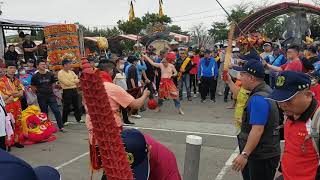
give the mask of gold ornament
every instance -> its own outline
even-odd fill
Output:
[[[108,40],[104,37],[99,37],[97,40],[97,45],[100,50],[104,50],[108,49]]]

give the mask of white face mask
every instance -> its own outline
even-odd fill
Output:
[[[98,67],[99,63],[95,63],[95,67]]]
[[[119,68],[122,70],[124,69],[124,64],[121,64]]]

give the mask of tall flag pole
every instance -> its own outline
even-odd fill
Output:
[[[163,9],[163,0],[159,0],[159,16],[162,17],[164,16]]]
[[[132,0],[130,4],[129,17],[129,21],[131,21],[135,19],[135,15],[134,8]]]

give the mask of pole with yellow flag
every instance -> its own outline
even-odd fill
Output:
[[[135,15],[133,3],[131,0],[130,6],[129,17],[129,21],[131,21],[135,19]]]
[[[159,17],[163,17],[164,16],[163,9],[163,0],[159,0]]]

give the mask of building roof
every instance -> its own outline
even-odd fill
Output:
[[[46,22],[34,21],[18,20],[14,20],[10,19],[0,18],[0,25],[3,26],[4,29],[16,29],[23,30],[23,28],[44,28],[46,26],[57,24],[59,23],[52,23]]]

